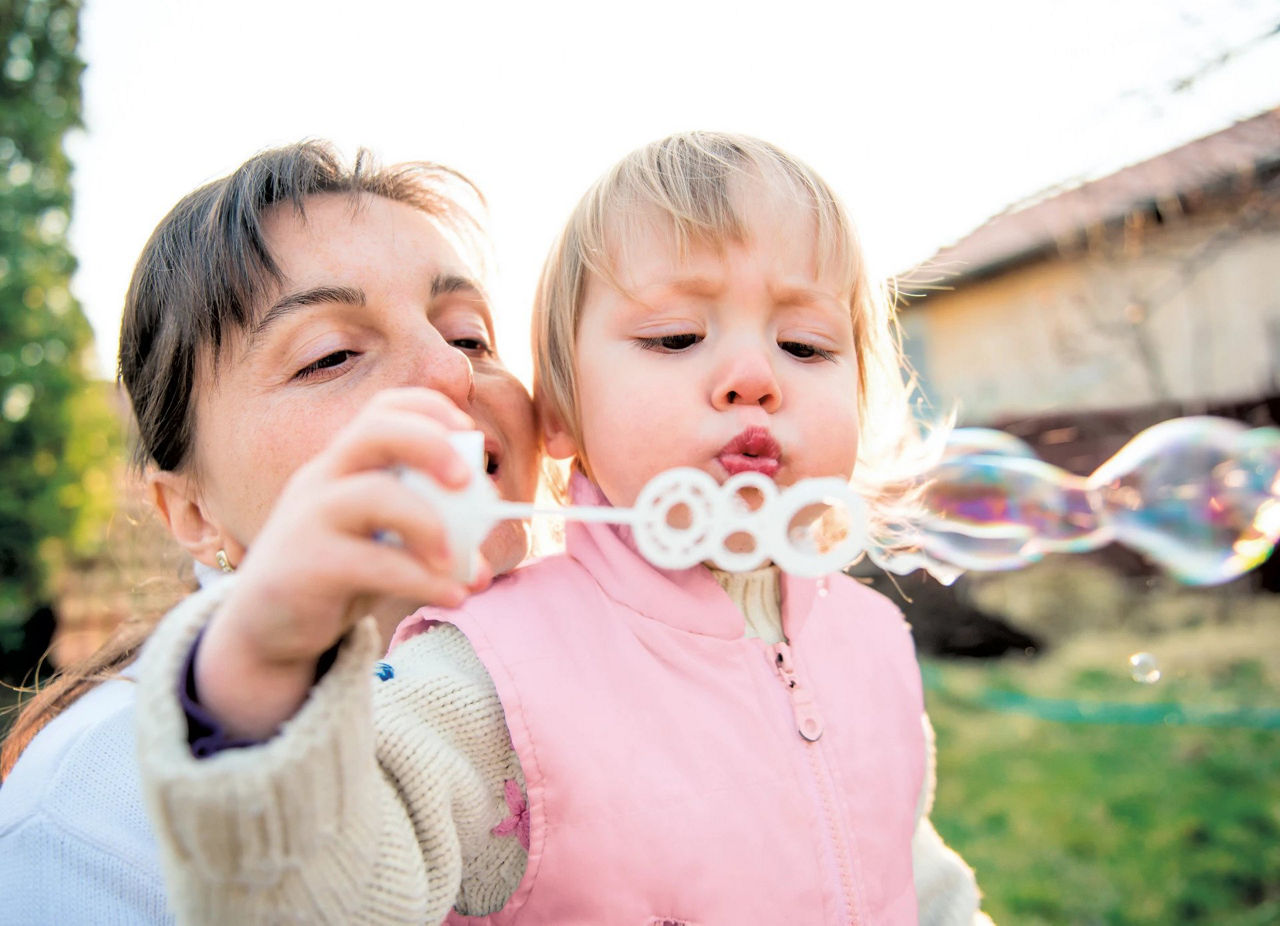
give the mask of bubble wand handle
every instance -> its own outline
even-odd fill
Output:
[[[639,519],[638,513],[633,509],[605,507],[571,506],[560,508],[543,508],[532,504],[511,502],[499,499],[489,506],[487,512],[496,520],[521,520],[539,517],[556,517],[584,522],[634,525]]]

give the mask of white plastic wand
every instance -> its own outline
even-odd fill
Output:
[[[639,552],[656,567],[677,570],[707,561],[726,571],[747,571],[771,560],[787,573],[811,578],[830,574],[849,564],[866,546],[865,505],[845,480],[836,477],[803,479],[781,491],[769,478],[754,472],[737,473],[721,485],[703,471],[685,466],[661,472],[645,485],[632,508],[573,506],[546,508],[501,499],[483,471],[483,435],[479,432],[458,432],[450,437],[456,451],[473,469],[474,476],[465,489],[451,493],[417,471],[402,468],[400,474],[406,483],[429,499],[448,528],[449,542],[457,560],[456,578],[468,582],[475,577],[479,547],[497,521],[549,516],[587,522],[629,525]],[[814,540],[815,508],[844,509],[844,535],[824,550]],[[753,492],[759,500],[753,505],[746,500]]]

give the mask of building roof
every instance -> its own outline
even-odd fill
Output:
[[[946,247],[902,278],[910,287],[924,285],[917,298],[927,297],[929,290],[947,288],[986,277],[1020,264],[1075,249],[1087,232],[1119,225],[1135,212],[1156,213],[1186,210],[1188,197],[1232,188],[1242,180],[1252,183],[1257,175],[1270,175],[1280,170],[1280,106],[1227,128],[1101,178],[1062,191],[1043,194],[1010,207],[952,245]]]

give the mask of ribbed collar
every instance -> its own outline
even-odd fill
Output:
[[[779,569],[772,565],[747,572],[727,572],[711,567],[713,577],[744,616],[745,622],[745,637],[760,639],[767,644],[782,642],[784,638],[780,597]]]
[[[745,621],[743,612],[708,568],[702,565],[683,570],[666,570],[653,566],[637,553],[629,529],[569,520],[565,532],[567,553],[587,569],[608,596],[645,616],[684,631],[731,640],[744,638]],[[771,582],[778,586],[776,596],[786,637],[794,641],[814,603],[819,581],[783,575],[779,579],[775,569],[767,569],[771,577],[757,577],[755,592],[762,592],[761,583]],[[605,507],[609,504],[597,487],[583,475],[574,472],[569,485],[573,504]],[[746,580],[737,590],[747,594],[752,583]]]

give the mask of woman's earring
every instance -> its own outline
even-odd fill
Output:
[[[233,573],[236,569],[230,562],[224,550],[220,549],[215,552],[215,561],[223,573]]]

